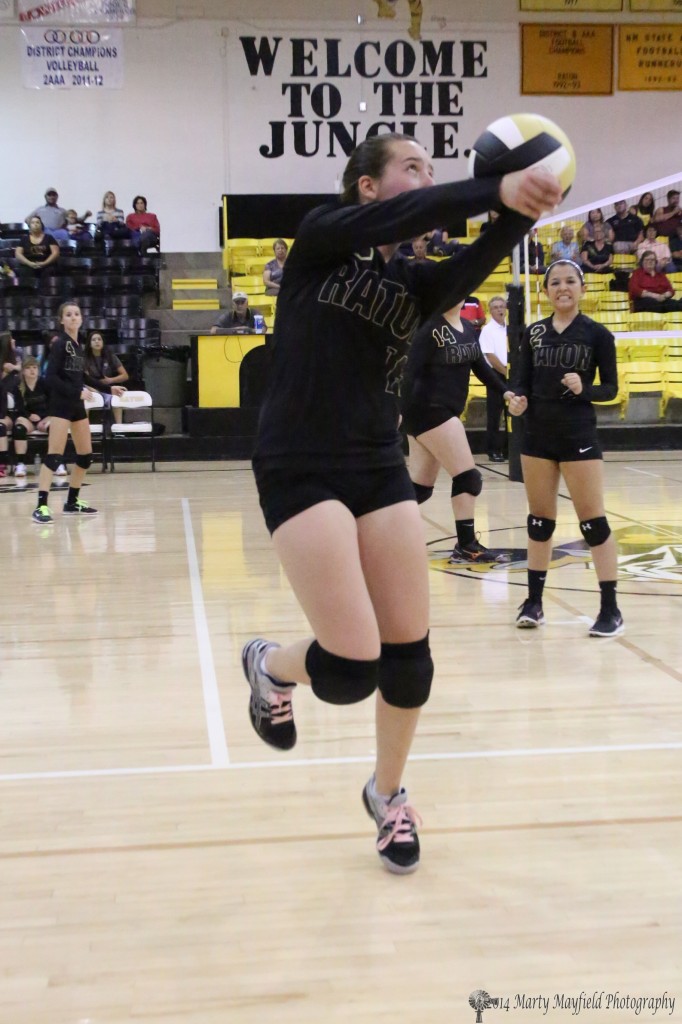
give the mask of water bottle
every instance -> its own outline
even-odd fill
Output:
[[[254,315],[254,329],[256,333],[265,333],[266,329],[264,315],[256,313]]]

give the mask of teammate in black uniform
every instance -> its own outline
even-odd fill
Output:
[[[418,503],[423,503],[431,497],[440,466],[444,467],[452,479],[451,496],[456,525],[457,539],[450,561],[454,563],[485,561],[509,561],[504,554],[495,555],[482,545],[476,537],[474,515],[475,499],[482,491],[482,475],[476,467],[460,416],[466,404],[471,368],[482,383],[498,391],[508,400],[513,395],[483,356],[475,327],[460,316],[462,302],[451,310],[427,323],[416,335],[409,352],[402,392],[403,423],[408,434],[410,457],[409,468]]]
[[[28,356],[23,359],[21,377],[15,384],[11,391],[14,402],[14,421],[12,430],[13,442],[16,457],[15,476],[21,478],[26,476],[26,466],[24,461],[28,444],[27,438],[36,430],[45,431],[49,429],[48,408],[48,394],[44,383],[39,376],[39,362],[34,356]]]
[[[397,400],[407,346],[420,320],[462,300],[527,230],[528,219],[510,212],[495,233],[446,262],[419,264],[393,256],[400,242],[501,202],[534,219],[560,200],[559,182],[545,170],[528,170],[497,178],[434,187],[428,153],[409,136],[384,135],[364,141],[351,156],[344,175],[342,203],[316,208],[301,224],[283,272],[275,332],[272,380],[262,411],[253,465],[261,503],[280,560],[315,635],[284,648],[259,638],[245,645],[242,663],[251,688],[249,713],[258,735],[273,746],[287,750],[297,742],[291,702],[294,683],[308,683],[317,697],[332,704],[349,704],[368,698],[376,689],[377,770],[363,790],[363,803],[378,828],[377,848],[385,867],[400,874],[414,870],[420,861],[415,812],[409,807],[401,779],[421,707],[428,698],[433,671],[428,639],[428,577],[422,522],[400,447]]]
[[[527,410],[522,455],[523,473],[530,511],[528,518],[528,567],[529,593],[517,616],[518,628],[535,628],[543,623],[542,594],[551,555],[551,540],[556,524],[558,486],[562,475],[576,510],[582,535],[590,546],[601,592],[601,610],[588,635],[607,638],[624,632],[623,620],[616,603],[617,549],[604,511],[602,454],[596,431],[596,415],[591,401],[611,400],[618,392],[615,343],[610,331],[579,312],[579,303],[585,287],[581,267],[569,260],[553,261],[545,274],[544,287],[554,310],[553,315],[527,327],[522,341],[519,376],[509,408],[515,416]],[[598,369],[600,384],[593,384]]]
[[[63,331],[51,347],[45,379],[49,394],[48,414],[50,419],[48,439],[48,454],[44,457],[39,476],[38,504],[32,515],[33,521],[40,524],[52,523],[53,519],[48,503],[48,495],[53,475],[62,461],[70,428],[77,455],[69,483],[69,489],[64,509],[65,514],[92,515],[98,512],[78,496],[86,472],[92,461],[91,435],[84,401],[91,392],[83,384],[83,350],[78,335],[83,321],[81,311],[76,302],[66,302],[59,308],[59,320]]]

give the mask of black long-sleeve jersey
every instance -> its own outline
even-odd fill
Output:
[[[578,314],[561,333],[555,330],[551,316],[530,325],[525,330],[521,345],[518,378],[512,387],[516,394],[526,396],[529,402],[529,414],[532,419],[548,419],[554,422],[568,418],[577,421],[594,422],[595,416],[592,401],[611,400],[618,393],[618,380],[614,337],[605,327],[582,314]],[[572,394],[560,381],[567,372],[577,372],[582,380],[583,390],[579,395]],[[597,368],[601,383],[594,385]]]
[[[83,348],[79,342],[75,342],[63,331],[51,347],[45,377],[46,385],[51,396],[70,402],[77,402],[80,398],[84,383],[84,361]]]
[[[507,210],[486,234],[455,256],[439,263],[415,264],[397,255],[386,263],[376,246],[400,242],[446,222],[499,206],[499,178],[491,178],[408,191],[386,201],[350,206],[331,204],[314,209],[302,222],[285,265],[278,301],[271,382],[261,413],[254,461],[262,466],[293,465],[298,468],[349,466],[360,468],[398,465],[404,462],[398,433],[398,400],[408,345],[423,318],[449,309],[473,290],[528,231],[530,220]]]
[[[44,381],[38,378],[33,391],[27,386],[22,387],[18,382],[12,390],[16,416],[30,417],[32,415],[37,415],[42,419],[48,415],[48,394]]]
[[[481,349],[476,331],[469,321],[462,320],[462,331],[455,329],[442,315],[428,321],[416,334],[409,351],[401,398],[401,406],[407,423],[423,407],[437,406],[447,409],[454,416],[460,416],[465,406],[472,369],[481,382],[503,394],[508,388],[486,360]]]

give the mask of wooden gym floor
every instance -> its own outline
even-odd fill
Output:
[[[604,1024],[682,1018],[682,459],[673,453],[613,454],[607,458],[607,508],[620,550],[620,602],[628,631],[615,641],[587,639],[598,604],[596,583],[569,501],[562,500],[545,603],[548,625],[535,633],[512,627],[524,590],[525,501],[523,487],[480,458],[485,484],[476,519],[484,543],[513,550],[510,567],[448,568],[452,529],[448,481],[442,476],[433,500],[423,510],[432,568],[432,643],[437,672],[431,701],[423,713],[405,783],[423,819],[421,869],[409,878],[384,874],[374,851],[374,830],[359,801],[373,758],[372,704],[331,709],[300,690],[295,703],[300,738],[296,750],[283,756],[259,743],[248,722],[239,650],[258,633],[284,642],[307,635],[306,625],[272,553],[247,463],[162,466],[90,475],[86,497],[103,511],[92,522],[62,518],[56,497],[54,526],[39,528],[29,519],[36,495],[16,490],[11,479],[0,484],[0,550],[4,612],[0,689],[0,1024],[377,1024],[459,1024],[477,1019],[468,997],[478,988],[509,1003],[483,1011],[484,1022],[571,1021],[570,999],[602,993],[597,1009],[582,1008],[580,1020]]]

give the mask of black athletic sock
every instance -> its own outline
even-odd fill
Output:
[[[70,505],[75,503],[78,498],[79,494],[80,488],[69,487],[66,503]]]
[[[37,507],[48,504],[48,491],[38,491],[38,498]]]
[[[475,530],[475,521],[473,519],[459,520],[455,521],[458,545],[465,547],[473,544],[476,539]]]
[[[547,572],[543,571],[532,570],[528,569],[528,596],[531,601],[541,603]]]
[[[617,610],[616,593],[617,581],[603,581],[599,583],[601,594],[601,611],[608,613],[615,613]]]

